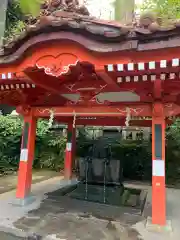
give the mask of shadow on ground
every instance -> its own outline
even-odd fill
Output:
[[[29,212],[28,215],[17,221],[14,225],[17,229],[25,231],[27,235],[32,236],[31,238],[24,238],[27,239],[46,239],[81,240],[137,240],[141,239],[138,232],[131,227],[138,222],[143,220],[142,216],[136,214],[133,209],[113,206],[73,199],[66,196],[61,196],[57,191],[47,195],[47,199],[43,201],[38,209]],[[56,236],[56,238],[51,238],[51,236]],[[35,238],[37,235],[40,238]]]

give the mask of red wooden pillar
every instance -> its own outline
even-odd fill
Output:
[[[161,226],[166,225],[166,199],[165,178],[165,121],[163,105],[160,103],[155,103],[153,107],[152,126],[152,176],[152,224],[163,225]]]
[[[72,133],[72,164],[73,162],[72,167],[74,168],[75,167],[76,153],[76,127],[74,127]]]
[[[75,151],[76,135],[76,128],[72,125],[74,124],[70,123],[68,124],[67,141],[66,147],[65,160],[64,170],[65,172],[65,179],[70,180],[72,176],[72,172],[73,162],[75,158]]]
[[[30,116],[25,116],[24,119],[24,126],[22,138],[21,150],[19,167],[18,180],[17,191],[16,195],[17,199],[19,199],[23,201],[29,196],[31,192],[32,172],[32,167],[34,156],[35,141],[36,135],[36,120],[34,117]]]

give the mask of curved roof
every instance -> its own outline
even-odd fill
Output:
[[[148,15],[142,17],[138,23],[134,23],[133,26],[125,26],[115,21],[111,21],[101,20],[90,16],[86,8],[72,3],[70,5],[62,6],[61,0],[51,0],[49,4],[44,4],[40,16],[36,19],[30,19],[25,30],[20,35],[15,37],[12,41],[5,44],[0,52],[1,59],[0,62],[4,63],[9,61],[9,56],[18,51],[16,58],[29,48],[35,44],[46,41],[52,41],[66,39],[80,43],[90,50],[102,52],[110,52],[134,49],[141,50],[147,50],[170,47],[180,46],[179,36],[180,38],[180,21],[174,22],[170,21],[165,26],[161,26],[159,19],[155,19]],[[66,2],[72,2],[71,0]],[[13,61],[14,58],[10,60]]]
[[[107,114],[107,111],[112,114],[125,116],[126,112],[126,108],[121,106],[132,106],[132,116],[151,116],[152,112],[152,104],[156,96],[159,100],[159,92],[154,90],[162,87],[162,96],[164,103],[172,102],[173,104],[166,106],[166,116],[179,115],[180,109],[177,105],[180,101],[179,70],[180,72],[180,48],[176,48],[167,50],[169,48],[180,46],[180,24],[177,22],[170,22],[164,27],[155,19],[150,16],[146,16],[140,19],[139,23],[129,26],[124,26],[114,21],[106,21],[97,19],[90,16],[86,9],[79,7],[73,7],[69,5],[64,8],[58,8],[60,0],[50,0],[56,4],[45,9],[45,10],[38,19],[32,19],[28,24],[26,30],[3,47],[0,58],[0,103],[21,107],[21,113],[26,114],[29,110],[29,106],[35,107],[34,114],[40,117],[45,117],[49,116],[49,110],[44,112],[40,110],[42,109],[55,106],[56,115],[60,117],[64,114],[64,116],[73,116],[73,112],[76,107],[78,108],[77,113],[94,114],[100,113]],[[86,112],[90,105],[95,107],[94,112]],[[164,51],[153,51],[147,55],[147,50],[161,49],[164,48]]]

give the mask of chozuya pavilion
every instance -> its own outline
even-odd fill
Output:
[[[16,107],[16,111],[24,117],[24,129],[22,135],[22,140],[17,191],[16,197],[23,202],[27,199],[31,191],[32,165],[34,155],[36,126],[37,119],[54,117],[58,122],[68,124],[68,134],[65,159],[65,178],[70,180],[72,171],[72,162],[74,158],[75,140],[75,128],[79,125],[100,125],[121,126],[125,125],[142,126],[152,126],[152,224],[166,225],[165,153],[165,132],[166,124],[171,122],[171,119],[180,115],[180,81],[179,77],[180,67],[180,22],[170,23],[166,29],[162,27],[153,19],[145,15],[135,27],[122,26],[119,22],[99,20],[90,16],[86,8],[70,2],[62,6],[61,1],[52,0],[47,4],[43,4],[40,17],[30,23],[25,31],[2,48],[0,59],[0,104],[6,104]]]

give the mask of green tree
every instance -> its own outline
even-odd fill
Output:
[[[28,14],[32,14],[30,15],[36,16],[38,15],[40,11],[40,8],[41,4],[46,0],[29,0],[31,1],[27,0],[18,0],[19,1],[20,9],[21,9],[23,13]],[[16,0],[14,0],[16,1],[18,1]]]
[[[24,15],[21,10],[19,0],[12,0],[14,1],[9,1],[8,4],[6,18],[6,29],[2,36],[4,35],[5,40],[13,40],[13,37],[20,34],[25,28],[24,19],[23,21]]]
[[[0,3],[0,46],[2,45],[3,41],[4,34],[5,30],[6,16],[8,1],[6,0],[1,0]]]
[[[115,17],[114,15],[115,20],[120,22],[124,24],[131,24],[133,20],[135,5],[135,1],[133,0],[115,0],[114,3],[114,9]]]
[[[176,19],[180,18],[180,1],[178,0],[145,0],[143,3],[142,7],[142,11],[152,11],[157,14],[157,16],[161,17],[165,19]]]
[[[1,38],[5,35],[5,39],[11,40],[11,37],[13,41],[13,37],[19,35],[25,28],[25,24],[24,19],[25,21],[25,16],[28,15],[35,17],[40,14],[40,8],[41,4],[46,0],[30,0],[32,1],[26,0],[10,0],[12,1],[8,1],[7,12],[6,17],[6,21],[5,19],[5,15],[4,18],[3,17],[2,22],[6,22],[6,30],[4,35],[4,31],[3,27],[1,32],[0,30]],[[7,3],[7,0],[3,0],[6,1]],[[1,17],[0,20],[2,17],[1,15]],[[1,31],[1,27],[0,29]]]
[[[167,138],[169,138],[173,140],[175,145],[176,143],[179,147],[180,145],[180,118],[177,118],[174,123],[170,125],[167,130]]]
[[[43,120],[39,120],[37,127],[36,138],[35,157],[33,165],[36,168],[44,168],[58,171],[63,168],[64,162],[64,154],[66,142],[66,138],[60,136],[49,130],[48,121]],[[10,115],[4,116],[0,115],[0,175],[5,174],[9,172],[16,171],[18,167],[20,156],[21,141],[23,121],[20,117],[14,117]]]

